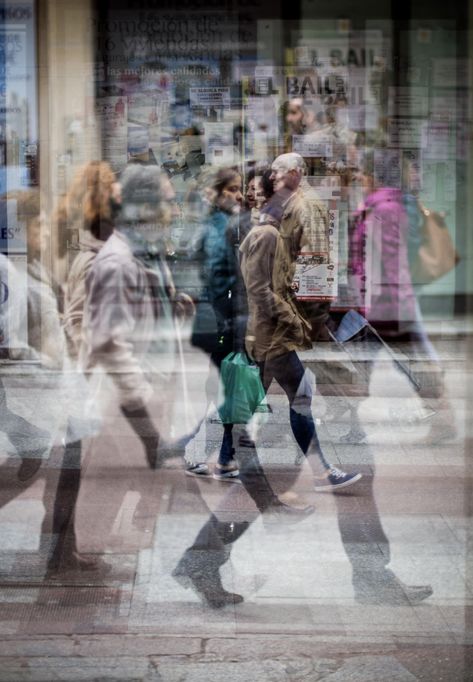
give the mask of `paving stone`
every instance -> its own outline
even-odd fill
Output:
[[[4,658],[16,656],[21,657],[73,656],[77,645],[73,637],[59,637],[30,637],[26,638],[22,637],[14,637],[5,638],[0,641],[0,668],[2,667]]]
[[[283,658],[310,657],[314,655],[315,643],[313,637],[283,637],[241,636],[237,638],[210,638],[205,645],[205,652],[222,659],[232,659],[245,660]]]
[[[170,656],[195,654],[201,651],[201,638],[185,637],[174,637],[143,635],[121,635],[116,637],[107,635],[97,636],[92,635],[88,636],[52,637],[9,638],[0,641],[0,657],[11,657],[15,655],[26,657],[67,656],[79,656],[92,658],[101,656],[106,657],[155,656],[166,655]]]
[[[360,656],[347,659],[339,669],[325,678],[329,682],[381,682],[385,681],[394,682],[415,682],[419,679],[408,671],[397,659],[392,656]]]
[[[117,682],[122,680],[126,682],[142,682],[149,669],[149,663],[146,658],[132,657],[110,658],[104,657],[86,658],[70,656],[72,657],[50,657],[6,659],[2,659],[1,663],[0,678],[1,682],[67,682]]]
[[[225,680],[235,682],[287,682],[291,679],[288,675],[282,663],[274,661],[254,661],[248,662],[206,663],[173,665],[159,664],[158,671],[163,682],[221,682]]]
[[[326,678],[340,667],[340,661],[333,659],[323,659],[325,658],[316,659],[299,658],[297,659],[283,660],[281,662],[290,682],[317,682]]]

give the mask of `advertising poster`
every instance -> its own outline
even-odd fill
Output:
[[[8,257],[0,252],[0,349],[10,350],[28,347],[27,306],[27,290],[28,282],[26,254],[15,254]]]
[[[217,165],[230,165],[234,163],[233,126],[231,122],[207,122],[204,124],[205,144],[205,155],[206,163]]]
[[[31,34],[32,28],[29,21],[17,23],[7,22],[0,25],[0,49],[3,55],[2,61],[4,65],[0,78],[0,103],[3,121],[0,132],[5,152],[6,167],[0,179],[0,192],[37,184],[37,171],[38,161],[37,157],[36,94],[30,73],[35,73],[31,64],[31,41],[34,46],[34,38]],[[32,7],[26,6],[25,11],[29,8],[33,17]]]
[[[246,122],[250,131],[255,134],[264,133],[272,137],[276,137],[278,133],[278,99],[273,96],[270,95],[266,96],[255,97],[251,96],[247,98],[247,105],[245,111],[245,116]]]
[[[3,157],[0,169],[0,193],[22,190],[38,185],[39,150],[37,121],[36,72],[36,19],[33,2],[12,0],[2,5],[2,21],[0,25],[0,49],[2,53],[0,75],[0,143]],[[1,225],[0,230],[0,347],[7,351],[13,348],[24,348],[28,346],[27,307],[28,284],[27,273],[27,239],[25,222],[18,221],[16,200],[3,200],[0,206]]]
[[[306,251],[299,253],[297,257],[293,286],[296,296],[300,300],[333,300],[337,297],[338,289],[338,231],[339,215],[337,209],[328,209],[329,224],[328,228],[329,244],[329,253]]]
[[[440,160],[446,160],[455,156],[456,152],[456,145],[452,133],[452,126],[448,120],[432,120],[428,122],[427,137],[428,142],[424,153],[426,158]]]
[[[422,120],[403,117],[404,118],[388,118],[388,132],[389,146],[396,148],[422,148],[426,146],[427,142],[427,137],[426,130],[427,122]]]
[[[428,98],[428,90],[426,87],[414,86],[408,87],[389,87],[388,112],[389,116],[404,116],[427,117],[429,105]]]
[[[331,141],[325,138],[319,136],[303,135],[292,135],[293,145],[293,152],[295,152],[306,158],[331,158],[333,155],[333,145]]]
[[[300,300],[331,300],[336,298],[337,293],[336,270],[336,265],[332,263],[327,263],[326,254],[322,254],[313,252],[302,252],[297,256],[295,273],[292,287],[296,294],[296,297]]]
[[[96,111],[98,120],[101,125],[104,141],[104,149],[106,157],[114,170],[120,170],[127,164],[127,98],[123,96],[105,96],[97,99]]]
[[[189,94],[190,104],[192,108],[209,108],[230,109],[230,88],[224,87],[191,87],[189,90]]]
[[[401,189],[401,159],[402,157],[400,149],[376,149],[374,153],[374,177],[376,182],[382,186],[388,186]]]

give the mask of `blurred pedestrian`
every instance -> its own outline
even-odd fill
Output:
[[[375,176],[373,151],[368,150],[360,160],[359,178],[364,194],[364,201],[353,217],[350,236],[349,273],[349,282],[353,290],[358,294],[360,310],[380,339],[389,346],[401,342],[410,359],[423,359],[422,372],[411,371],[411,383],[422,400],[425,414],[432,418],[439,407],[442,413],[433,419],[428,437],[436,440],[454,436],[452,409],[446,397],[442,370],[437,354],[426,333],[411,276],[412,246],[419,242],[412,224],[415,219],[412,215],[411,199],[404,200],[402,190],[394,186],[396,181],[391,177],[389,168]],[[377,353],[383,347],[366,326],[355,339],[370,342],[370,347]],[[369,377],[374,365],[374,360],[366,366]]]
[[[175,358],[176,332],[174,314],[182,302],[182,295],[177,297],[170,271],[166,261],[166,245],[170,223],[179,212],[173,187],[167,176],[156,167],[134,164],[127,167],[121,178],[122,204],[120,215],[113,233],[99,252],[86,279],[87,298],[85,307],[83,361],[86,371],[100,370],[113,381],[120,410],[143,445],[149,468],[159,468],[163,462],[163,452],[159,450],[160,434],[148,407],[154,395],[153,380],[170,373]]]

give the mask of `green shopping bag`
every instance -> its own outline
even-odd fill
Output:
[[[232,352],[223,359],[221,366],[221,385],[218,410],[222,423],[241,424],[247,424],[255,412],[265,398],[265,392],[261,381],[259,368],[251,360],[245,352]]]

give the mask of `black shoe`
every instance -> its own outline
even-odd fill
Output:
[[[139,438],[144,448],[148,465],[150,469],[157,469],[162,465],[163,459],[159,451],[160,438],[157,430],[146,407],[142,407],[135,409],[128,408],[122,405],[120,409],[134,432]]]
[[[339,437],[339,443],[347,443],[351,444],[362,443],[366,442],[366,432],[360,427],[354,427],[352,426],[349,431],[349,432]]]
[[[239,447],[250,448],[255,448],[255,444],[254,440],[250,438],[250,436],[246,434],[242,434],[239,438]]]
[[[229,592],[223,588],[218,571],[214,572],[212,576],[206,575],[185,565],[182,559],[172,574],[173,578],[183,587],[187,589],[191,588],[199,597],[204,602],[212,608],[221,608],[226,605],[231,604],[239,604],[245,600],[241,595]]]
[[[17,478],[22,482],[26,482],[36,474],[39,470],[42,464],[42,457],[24,457],[19,468],[17,472]]]
[[[429,585],[419,586],[415,586],[403,585],[403,589],[409,602],[413,604],[417,604],[431,596],[433,593],[433,588]]]
[[[314,513],[315,509],[313,505],[308,505],[305,507],[293,507],[284,503],[279,500],[275,500],[264,510],[263,517],[263,522],[266,527],[272,529],[278,526],[298,523]]]
[[[95,573],[103,576],[109,573],[112,567],[100,557],[92,556],[85,556],[77,552],[72,552],[68,557],[64,557],[57,561],[52,560],[48,563],[47,572],[48,579],[60,579],[62,575],[71,573],[80,574],[86,572]]]
[[[159,468],[162,464],[160,455],[158,451],[159,445],[159,438],[147,438],[143,443],[145,450],[146,458],[149,468],[153,470]]]
[[[217,522],[217,532],[221,540],[224,545],[233,543],[247,530],[249,526],[249,522],[246,521],[242,522]]]
[[[355,590],[355,598],[359,603],[369,605],[376,605],[403,606],[408,604],[415,605],[430,597],[433,593],[433,588],[429,585],[417,586],[410,586],[405,584],[396,576],[392,570],[386,568],[380,572],[369,572],[369,574],[357,575],[353,575],[353,583]]]
[[[430,585],[420,586],[410,586],[406,585],[401,589],[387,588],[387,589],[371,587],[366,589],[355,589],[355,595],[356,601],[361,604],[368,605],[402,606],[419,604],[433,594],[433,590]]]

